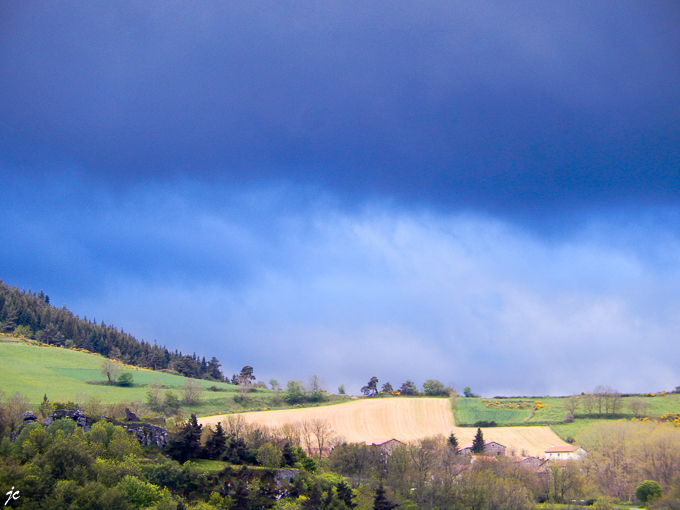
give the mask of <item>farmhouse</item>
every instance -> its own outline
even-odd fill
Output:
[[[402,442],[394,438],[389,439],[380,439],[370,442],[366,442],[367,445],[374,446],[378,447],[383,453],[390,455],[393,453],[394,449],[404,444]]]
[[[553,446],[545,450],[546,460],[577,460],[586,455],[586,451],[582,447],[569,445],[567,446]]]
[[[484,447],[484,451],[480,453],[480,455],[487,456],[505,456],[506,448],[505,446],[501,444],[494,441],[490,441],[485,443]],[[463,445],[462,445],[458,452],[462,455],[472,455],[472,443],[468,443]]]

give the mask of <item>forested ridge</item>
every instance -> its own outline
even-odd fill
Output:
[[[18,335],[31,339],[35,339],[48,344],[80,348],[129,364],[156,370],[172,370],[186,377],[223,380],[223,376],[218,359],[213,356],[209,361],[194,354],[186,355],[179,351],[170,351],[167,347],[137,339],[133,336],[114,326],[95,322],[78,316],[65,307],[58,308],[50,304],[49,296],[42,291],[36,293],[19,289],[8,285],[0,280],[0,332]]]

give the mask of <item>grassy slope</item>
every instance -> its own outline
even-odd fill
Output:
[[[563,423],[568,410],[564,407],[567,397],[538,397],[525,399],[506,398],[490,399],[501,403],[525,401],[532,403],[538,400],[547,406],[537,411],[526,410],[508,409],[497,407],[485,407],[480,398],[459,398],[456,411],[457,425],[462,426],[473,426],[476,421],[494,421],[500,426],[539,425],[552,425],[553,429],[564,439],[568,437],[576,437],[578,433],[593,423],[607,418],[601,418],[596,415],[588,415],[581,410],[577,410],[574,423]],[[653,397],[649,396],[638,397],[650,404],[647,414],[650,417],[659,417],[667,413],[680,413],[680,394],[667,394]],[[623,397],[622,414],[617,415],[616,419],[631,419],[634,415],[626,406],[632,397]]]
[[[158,382],[181,398],[180,389],[187,379],[181,376],[134,367],[125,368],[134,376],[134,386],[129,388],[115,386],[87,384],[86,381],[107,381],[99,370],[104,358],[98,355],[62,348],[32,345],[23,342],[3,341],[4,337],[0,337],[0,387],[7,398],[16,391],[26,395],[32,405],[39,405],[45,393],[52,402],[77,401],[81,403],[94,396],[104,403],[128,403],[136,401],[147,402],[147,384]],[[237,387],[231,384],[200,380],[200,384],[206,389],[214,385],[222,391],[204,391],[201,404],[183,407],[183,412],[201,415],[272,408],[275,391],[270,390],[257,390],[249,394],[246,403],[236,403]]]

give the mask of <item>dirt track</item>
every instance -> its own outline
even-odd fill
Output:
[[[372,442],[377,440],[395,438],[403,442],[440,434],[447,436],[453,431],[461,444],[472,443],[476,428],[460,428],[455,426],[449,400],[440,398],[390,398],[388,399],[364,399],[347,403],[313,408],[242,413],[247,422],[276,427],[289,423],[298,422],[308,419],[320,419],[328,421],[339,436],[348,442]],[[523,453],[543,457],[545,449],[555,445],[567,445],[548,427],[496,427],[483,429],[485,441],[496,441],[506,446],[509,454],[512,450],[518,455]],[[213,425],[231,414],[199,418],[200,423]]]

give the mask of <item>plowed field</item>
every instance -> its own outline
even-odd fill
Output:
[[[346,442],[371,442],[393,438],[406,442],[439,434],[447,436],[452,432],[456,435],[460,444],[471,443],[476,432],[475,428],[461,428],[455,426],[449,400],[440,398],[390,398],[386,399],[364,399],[352,402],[322,407],[245,413],[239,414],[248,422],[274,427],[278,427],[286,423],[300,422],[304,420],[321,419],[330,423],[338,436],[342,436]],[[551,446],[566,445],[549,427],[495,427],[483,429],[485,441],[495,441],[506,446],[508,454],[513,451],[517,454],[544,456],[544,451]],[[218,415],[198,419],[201,424],[214,424],[231,415]]]

